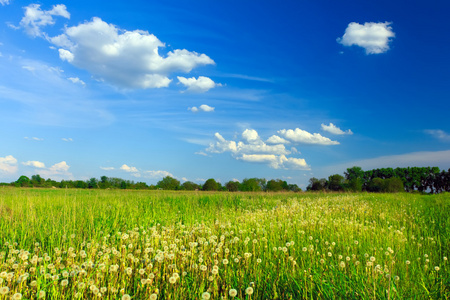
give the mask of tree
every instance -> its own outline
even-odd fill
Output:
[[[266,189],[268,191],[276,192],[289,189],[287,184],[286,181],[283,181],[279,179],[276,180],[272,179],[267,182]]]
[[[297,186],[299,185],[295,184],[288,184],[288,189],[289,191],[298,192],[302,191],[302,189]]]
[[[402,180],[400,178],[392,177],[391,178],[385,179],[384,186],[384,191],[390,193],[404,192],[404,188]]]
[[[244,179],[241,185],[241,190],[244,191],[262,191],[264,187],[265,189],[265,184],[266,180],[264,179],[255,178],[251,178],[249,179]]]
[[[310,191],[321,191],[326,189],[327,183],[326,179],[322,178],[323,179],[318,179],[314,177],[310,178],[308,187],[307,185],[307,190]]]
[[[95,178],[91,178],[88,182],[87,184],[89,189],[99,188],[98,187],[98,180]]]
[[[179,189],[180,183],[181,182],[171,176],[167,176],[157,183],[157,184],[161,189],[166,190],[175,190]]]
[[[333,191],[339,191],[343,190],[343,184],[344,186],[345,179],[342,175],[336,174],[329,176],[328,181],[328,188]]]
[[[25,187],[29,187],[30,185],[30,179],[26,176],[23,175],[18,178],[18,179],[15,183],[16,186]]]
[[[32,175],[30,183],[34,186],[37,187],[37,186],[41,186],[42,184],[45,180],[38,174],[36,175]]]
[[[209,178],[204,184],[202,188],[205,191],[215,191],[219,190],[219,186],[215,179]]]
[[[188,181],[184,182],[181,186],[181,189],[184,190],[189,190],[191,191],[196,190],[200,190],[201,188],[201,186],[200,185],[190,181]]]
[[[236,192],[238,191],[240,187],[240,183],[236,181],[230,181],[225,184],[226,189],[231,192]]]

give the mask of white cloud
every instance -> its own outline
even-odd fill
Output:
[[[275,169],[300,169],[304,170],[309,169],[309,167],[304,159],[289,157],[285,156],[294,153],[285,148],[284,144],[280,144],[268,145],[263,142],[256,130],[250,129],[246,129],[242,134],[243,141],[232,141],[226,140],[223,136],[218,133],[215,134],[216,142],[210,144],[206,151],[212,153],[219,153],[230,152],[235,159],[245,161],[245,162],[266,164]],[[292,151],[299,152],[294,147]]]
[[[28,161],[26,162],[22,162],[23,165],[28,166],[29,166],[42,169],[45,168],[45,164],[43,162],[35,161]]]
[[[339,135],[343,135],[348,134],[346,135],[351,135],[354,133],[349,129],[345,131],[342,130],[338,127],[332,123],[328,124],[330,125],[321,124],[321,129],[332,134]]]
[[[72,179],[73,178],[73,174],[69,172],[69,170],[70,166],[64,161],[60,161],[62,162],[57,163],[46,169],[43,169],[39,170],[40,175],[45,178],[50,178],[56,180],[68,179]]]
[[[44,139],[43,138],[33,137],[24,137],[24,139],[28,140],[39,141],[43,141]]]
[[[271,168],[278,169],[287,169],[306,170],[310,170],[310,166],[306,162],[304,159],[290,157],[288,158],[284,155],[279,155],[279,156],[271,154],[252,154],[248,155],[244,154],[236,159],[241,160],[248,162],[268,164]]]
[[[424,132],[430,135],[439,140],[446,142],[450,142],[450,134],[449,134],[442,130],[424,130]]]
[[[391,39],[395,37],[395,33],[392,30],[391,23],[387,22],[381,23],[367,22],[363,25],[353,22],[348,25],[342,38],[338,38],[337,42],[345,46],[350,46],[355,45],[364,48],[367,54],[378,54],[386,52],[389,50],[389,43]]]
[[[62,138],[63,141],[68,142],[73,142],[73,139],[71,138]]]
[[[121,170],[131,173],[137,173],[139,172],[137,168],[135,167],[131,167],[125,164],[123,164],[120,168]]]
[[[174,177],[174,175],[169,172],[165,171],[157,170],[159,171],[144,171],[143,174],[144,174],[143,176],[147,178],[155,178],[153,179],[159,178],[163,178],[167,176]]]
[[[44,37],[47,35],[41,31],[41,28],[56,23],[52,16],[60,16],[65,18],[70,19],[70,14],[67,10],[65,5],[62,4],[54,5],[52,9],[45,11],[41,9],[39,4],[31,4],[25,8],[25,13],[20,23],[20,27],[24,29],[27,34],[33,37],[37,37],[39,36]]]
[[[213,112],[215,108],[207,105],[205,104],[203,104],[198,107],[198,108],[194,106],[195,107],[190,107],[187,109],[193,112],[196,113],[200,111],[207,112]]]
[[[250,129],[245,129],[243,133],[242,134],[243,139],[248,143],[250,144],[254,144],[261,143],[261,139],[260,139],[259,135],[256,130]]]
[[[17,159],[12,156],[13,155],[9,155],[5,157],[0,157],[0,173],[13,174],[17,172]]]
[[[288,130],[284,129],[278,131],[278,134],[284,138],[291,141],[291,142],[308,144],[327,145],[335,145],[339,144],[339,142],[330,140],[330,139],[321,135],[317,133],[312,134],[304,130],[297,128],[295,130],[289,129]]]
[[[0,4],[4,6],[5,5],[6,5],[10,4],[10,0],[0,0]]]
[[[268,138],[266,142],[270,144],[286,144],[290,143],[290,142],[276,135],[272,135],[272,136]]]
[[[77,77],[68,77],[70,78],[66,78],[70,81],[76,84],[81,84],[83,86],[87,85],[85,83],[85,82]]]
[[[107,171],[111,171],[116,169],[113,167],[100,167],[100,169]]]
[[[209,78],[204,76],[200,76],[196,79],[195,77],[190,78],[180,77],[182,76],[177,76],[177,78],[181,84],[183,84],[186,88],[187,86],[187,91],[191,92],[202,93],[207,91],[217,86],[221,86],[221,84],[216,84],[213,80]]]
[[[147,31],[137,30],[133,31],[121,30],[114,25],[107,23],[95,16],[91,21],[76,26],[65,28],[63,35],[48,39],[55,45],[59,47],[60,58],[67,61],[77,67],[88,71],[99,79],[123,88],[156,88],[167,87],[172,80],[167,77],[170,73],[178,71],[188,73],[194,68],[203,65],[215,64],[213,60],[206,55],[182,49],[178,49],[171,51],[164,57],[158,53],[158,48],[166,46],[157,37]]]

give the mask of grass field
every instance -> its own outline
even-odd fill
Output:
[[[450,195],[376,194],[212,193],[198,192],[26,189],[0,188],[0,299],[279,299],[450,299]]]

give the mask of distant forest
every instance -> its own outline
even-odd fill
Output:
[[[330,175],[328,179],[324,178],[319,179],[314,177],[309,179],[309,184],[305,191],[365,192],[409,192],[432,193],[450,192],[450,169],[446,171],[435,167],[382,168],[365,171],[360,167],[355,166],[349,169],[342,175],[338,174]],[[7,183],[0,183],[1,186],[28,187],[67,188],[92,189],[113,189],[166,190],[228,191],[232,192],[243,191],[252,191],[257,192],[264,191],[271,192],[286,191],[299,192],[303,190],[295,184],[289,184],[285,181],[278,179],[267,180],[263,178],[253,178],[245,179],[241,182],[232,181],[222,184],[214,179],[209,179],[202,185],[189,181],[182,183],[174,177],[166,176],[155,185],[148,185],[144,182],[136,182],[119,178],[103,176],[99,179],[93,178],[85,181],[81,180],[63,180],[59,182],[51,179],[45,179],[38,175],[29,177],[22,175],[15,182]]]

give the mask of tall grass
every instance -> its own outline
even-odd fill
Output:
[[[101,299],[378,299],[450,299],[450,273],[448,262],[450,251],[450,196],[444,195],[427,196],[406,194],[278,194],[90,190],[12,189],[2,188],[0,194],[0,299]]]

